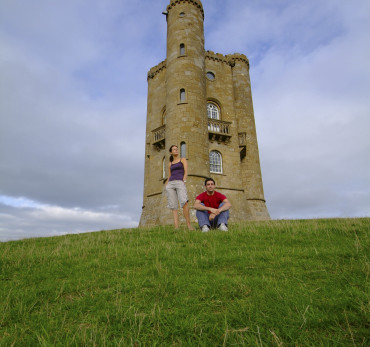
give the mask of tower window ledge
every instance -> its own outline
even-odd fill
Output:
[[[210,174],[219,176],[223,176],[226,177],[227,175],[223,173],[210,171]]]

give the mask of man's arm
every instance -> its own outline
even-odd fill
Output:
[[[193,207],[197,210],[204,211],[210,211],[210,212],[215,214],[217,210],[218,209],[216,209],[202,205],[200,200],[198,200],[196,199]]]
[[[224,206],[222,206],[217,209],[212,209],[211,214],[214,214],[216,216],[220,214],[222,212],[227,210],[231,207],[231,203],[227,200],[229,199],[225,199],[222,201],[223,205]]]
[[[221,202],[223,202],[223,207],[222,205],[219,209],[218,207],[218,213],[220,213],[229,209],[230,209],[231,205],[231,203],[227,200],[229,199],[225,199]]]

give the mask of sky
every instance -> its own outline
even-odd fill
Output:
[[[143,189],[147,88],[147,71],[166,58],[166,22],[163,13],[170,0],[32,0],[0,0],[0,241],[94,231],[137,227],[140,219]],[[295,219],[370,216],[370,54],[370,0],[202,0],[205,16],[205,49],[224,54],[243,53],[249,57],[253,99],[265,198],[272,219]]]

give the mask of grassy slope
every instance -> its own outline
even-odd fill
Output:
[[[0,243],[0,345],[116,345],[231,345],[235,344],[256,345],[297,345],[301,346],[338,345],[367,345],[369,337],[368,259],[370,218],[354,219],[255,222],[231,226],[229,233],[215,231],[208,233],[176,231],[169,227],[111,231]]]

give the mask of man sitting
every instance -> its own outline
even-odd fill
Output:
[[[202,232],[208,232],[212,228],[217,228],[222,231],[229,231],[227,226],[229,217],[229,210],[231,205],[226,196],[216,191],[215,190],[215,181],[211,178],[207,178],[205,181],[205,185],[206,191],[196,197],[194,207],[197,211],[196,212],[197,219]]]

